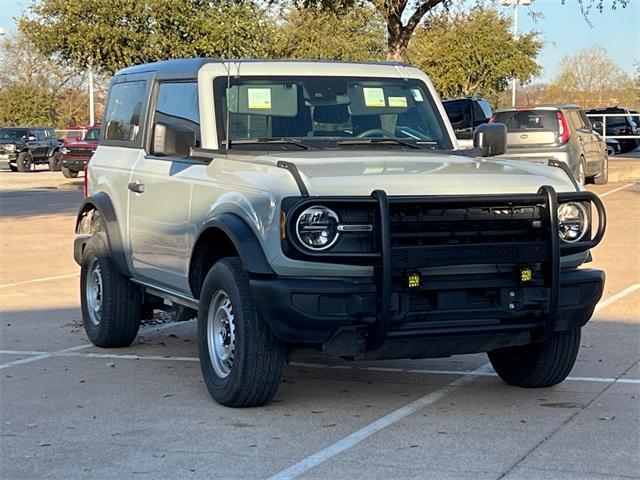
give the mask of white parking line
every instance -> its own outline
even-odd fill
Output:
[[[53,357],[68,356],[73,356],[72,352],[76,352],[93,346],[93,344],[86,344],[72,347],[61,350],[52,352],[34,352],[36,355],[8,362],[0,365],[0,370],[14,366],[28,363]],[[150,330],[155,331],[160,331],[177,325],[190,323],[195,321],[194,319],[184,322],[173,322],[157,325],[153,324],[145,325],[140,329],[140,334]],[[4,350],[0,350],[0,353],[28,355],[32,353],[26,351]],[[97,355],[111,355],[109,354],[94,354]],[[84,354],[88,356],[93,354]],[[108,359],[112,357],[104,357]],[[157,357],[161,359],[165,357]]]
[[[595,311],[601,310],[607,307],[621,299],[633,293],[640,288],[640,283],[637,283],[630,286],[615,294],[608,297],[603,301],[602,301],[596,306]]]
[[[60,355],[88,348],[92,346],[92,344],[86,344],[82,345],[76,346],[53,352],[44,353],[26,358],[16,360],[5,363],[0,365],[0,370],[14,366],[28,363],[53,357],[54,356]]]
[[[67,352],[63,351],[55,352],[0,350],[0,354],[23,355],[33,355],[51,357],[97,358],[101,359],[130,360],[175,361],[182,362],[199,362],[199,357],[160,355],[102,353],[96,352]],[[483,372],[462,370],[412,369],[343,365],[333,365],[316,363],[290,362],[289,365],[295,367],[334,370],[356,370],[393,373],[407,373],[414,374],[459,376],[464,375],[469,375],[483,377],[497,377],[497,374],[489,369]],[[640,379],[605,377],[582,377],[570,376],[564,381],[607,383],[640,384]]]
[[[633,182],[611,190],[603,193],[598,196],[602,198],[615,193],[622,190],[637,184],[637,182]]]
[[[77,277],[81,274],[78,271],[78,273],[63,275],[54,276],[38,278],[30,280],[23,281],[1,285],[0,284],[0,289],[35,283],[45,282],[62,279]]]
[[[321,450],[311,455],[282,471],[272,476],[269,480],[286,480],[293,479],[325,462],[329,459],[347,450],[387,427],[438,401],[459,387],[472,381],[477,377],[469,374],[461,377],[445,386],[434,391],[404,406],[397,409]],[[489,364],[485,364],[473,372],[481,372],[491,367]]]

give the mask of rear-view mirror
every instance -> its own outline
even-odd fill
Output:
[[[505,153],[507,144],[507,127],[503,124],[497,123],[479,125],[475,130],[473,136],[474,147],[481,150],[481,156],[486,157],[500,155]]]

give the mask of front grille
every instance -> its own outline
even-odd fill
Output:
[[[398,247],[448,245],[468,245],[543,241],[544,232],[541,221],[541,207],[537,205],[514,206],[510,205],[439,208],[435,208],[428,204],[396,204],[390,203],[390,214],[391,247]]]
[[[88,157],[92,156],[95,150],[94,148],[86,147],[67,147],[67,155],[69,156],[73,156]]]

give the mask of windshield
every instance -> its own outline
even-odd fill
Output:
[[[100,129],[91,129],[89,130],[88,130],[84,138],[85,141],[99,141]]]
[[[313,148],[352,148],[355,144],[380,148],[416,146],[420,148],[451,149],[452,145],[445,128],[444,123],[425,84],[415,79],[301,76],[303,77],[252,77],[232,78],[229,90],[226,77],[217,78],[214,84],[220,139],[226,139],[226,109],[230,110],[229,123],[232,148],[250,144],[278,145],[278,148],[299,148],[304,145]]]
[[[26,139],[28,130],[24,129],[20,129],[0,128],[0,139],[7,140],[13,140]]]

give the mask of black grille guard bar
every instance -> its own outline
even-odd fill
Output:
[[[537,334],[537,340],[542,340],[551,335],[555,328],[559,311],[560,277],[560,254],[587,250],[596,246],[603,238],[606,226],[606,213],[602,202],[597,195],[587,191],[563,193],[557,194],[552,186],[542,186],[535,197],[544,203],[548,226],[548,241],[550,260],[545,269],[545,283],[550,289],[548,316],[544,322],[542,331]],[[374,190],[371,195],[378,207],[380,226],[378,230],[380,251],[379,264],[374,271],[379,294],[378,320],[370,327],[367,345],[369,350],[374,350],[380,347],[388,337],[391,318],[392,274],[392,257],[389,206],[390,199],[384,190]],[[572,244],[561,242],[559,235],[557,214],[558,204],[568,201],[587,201],[594,204],[598,213],[598,228],[592,239]],[[409,203],[417,201],[439,203],[451,205],[469,203],[470,196],[461,196],[451,197],[443,196],[441,197],[392,197],[393,202]],[[508,195],[474,196],[474,200],[484,197],[484,200],[495,199],[510,199]],[[514,195],[522,200],[525,196]]]

